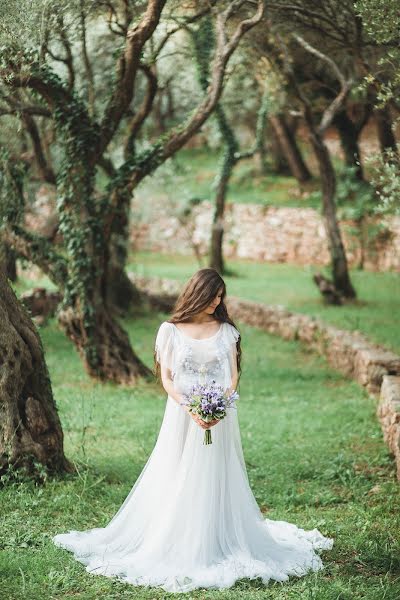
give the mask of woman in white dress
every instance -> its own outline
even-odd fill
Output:
[[[229,317],[224,301],[226,290],[224,281],[214,269],[200,269],[187,283],[177,301],[171,318],[160,325],[155,342],[156,373],[160,372],[163,386],[168,395],[164,417],[156,444],[138,479],[121,507],[106,527],[57,535],[52,539],[57,545],[73,552],[76,559],[85,564],[87,572],[118,578],[134,585],[158,586],[169,592],[187,592],[197,588],[229,588],[240,578],[260,578],[265,584],[271,579],[282,582],[292,575],[301,576],[324,567],[317,551],[332,548],[333,540],[322,535],[317,529],[306,531],[293,524],[264,518],[250,489],[242,450],[236,409],[230,408],[223,420],[206,423],[182,405],[183,395],[194,383],[213,380],[225,389],[236,389],[240,370],[240,334]],[[212,445],[203,445],[204,429],[212,427]]]

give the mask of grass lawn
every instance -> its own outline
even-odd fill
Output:
[[[322,358],[310,353],[296,342],[286,342],[239,323],[243,339],[243,372],[239,413],[243,445],[251,485],[259,505],[268,518],[290,521],[307,529],[316,528],[335,539],[333,550],[322,555],[326,569],[300,579],[294,578],[283,584],[275,582],[266,587],[258,581],[239,581],[233,589],[218,592],[201,590],[182,596],[187,599],[352,600],[397,600],[400,596],[400,495],[393,462],[388,455],[375,414],[375,402],[355,383],[332,371]],[[2,524],[0,563],[0,598],[7,600],[77,599],[82,600],[162,599],[178,597],[158,590],[133,587],[104,577],[90,575],[67,552],[53,546],[49,538],[57,532],[105,525],[118,509],[144,465],[155,443],[164,411],[165,393],[154,384],[140,384],[134,389],[93,383],[83,372],[80,361],[69,342],[52,322],[41,330],[55,393],[64,429],[67,455],[78,465],[78,474],[60,479],[48,479],[44,486],[10,479],[0,493]],[[150,365],[156,329],[166,315],[153,314],[126,323],[137,351]],[[165,262],[162,274],[170,274]]]
[[[145,202],[158,196],[176,198],[177,193],[182,198],[198,198],[202,200],[210,200],[213,196],[213,183],[219,171],[220,159],[220,153],[202,148],[197,149],[183,149],[172,159],[160,167],[151,177],[145,178],[135,192],[136,198]],[[241,161],[234,169],[229,185],[226,201],[234,203],[251,203],[277,206],[312,207],[320,210],[321,200],[314,193],[319,187],[317,178],[303,185],[301,192],[295,178],[291,176],[277,175],[272,172],[265,175],[261,175],[257,160],[254,158]]]
[[[301,312],[317,316],[329,323],[341,328],[352,330],[358,329],[367,335],[370,339],[383,344],[400,354],[400,274],[393,272],[372,272],[357,270],[351,270],[351,278],[359,296],[356,303],[340,307],[334,306],[326,306],[322,303],[320,294],[312,280],[312,274],[318,270],[327,273],[326,269],[320,269],[315,266],[300,266],[296,265],[263,263],[241,260],[228,261],[227,266],[232,273],[224,277],[227,284],[228,294],[268,304],[279,304],[294,312]],[[141,252],[132,255],[128,268],[142,275],[166,277],[184,281],[199,267],[193,256],[165,255],[148,252]]]

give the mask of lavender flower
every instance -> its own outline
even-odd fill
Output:
[[[226,415],[227,408],[235,408],[235,401],[239,399],[239,394],[235,391],[230,393],[221,386],[215,383],[215,379],[208,383],[198,383],[192,386],[188,394],[183,394],[184,400],[181,404],[189,407],[189,412],[196,414],[206,422],[210,422],[215,419],[222,420]],[[204,441],[203,443],[207,445],[212,443],[211,430],[207,429],[205,432]]]

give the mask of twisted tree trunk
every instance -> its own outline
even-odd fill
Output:
[[[336,177],[328,149],[322,138],[318,133],[310,120],[307,119],[310,129],[310,139],[317,159],[322,188],[322,194],[324,223],[328,241],[331,259],[333,281],[336,289],[340,294],[346,298],[352,299],[356,297],[356,292],[350,280],[346,255],[336,214],[335,194],[336,192]]]
[[[136,383],[139,377],[151,378],[151,372],[133,351],[128,335],[102,301],[94,305],[93,326],[89,331],[82,313],[79,307],[79,303],[60,311],[58,320],[63,330],[74,344],[83,360],[86,369],[89,375],[102,381],[111,381],[128,385]]]
[[[235,137],[234,133],[227,120],[222,106],[218,105],[216,109],[216,118],[219,130],[223,138],[224,144],[224,153],[220,172],[218,176],[216,190],[214,211],[212,224],[210,249],[209,266],[217,270],[220,274],[224,274],[225,270],[223,251],[224,218],[226,198],[230,178],[234,167],[237,161],[238,143]]]
[[[63,207],[61,227],[67,246],[74,249],[70,254],[69,275],[66,285],[63,304],[58,316],[61,327],[77,348],[89,375],[103,381],[113,381],[117,383],[130,384],[136,383],[139,376],[151,377],[151,370],[141,361],[132,348],[127,334],[117,320],[115,312],[109,303],[108,298],[110,283],[110,248],[108,226],[109,215],[102,213],[101,218],[92,210],[90,176],[85,167],[79,180],[77,168],[73,173],[74,177],[67,176],[64,182]],[[71,228],[70,224],[75,222],[82,230],[78,233]],[[77,205],[82,209],[77,215]],[[90,227],[83,228],[90,221]]]
[[[351,299],[356,298],[356,292],[351,282],[348,268],[346,255],[337,218],[335,197],[336,191],[336,176],[329,152],[324,140],[324,134],[333,121],[337,112],[341,110],[348,95],[351,83],[343,75],[333,60],[312,46],[296,33],[294,37],[300,45],[313,55],[327,63],[334,73],[340,84],[340,91],[323,112],[318,126],[314,121],[313,106],[300,88],[290,64],[287,60],[287,52],[285,48],[285,65],[286,71],[303,106],[303,116],[309,131],[310,139],[318,164],[322,190],[322,207],[331,260],[331,266],[335,291],[344,298]]]
[[[302,156],[293,132],[288,125],[283,115],[271,115],[269,119],[276,139],[280,149],[281,154],[285,157],[285,162],[289,169],[292,175],[296,178],[299,183],[303,183],[311,179],[311,174]]]
[[[0,424],[0,472],[4,472],[10,465],[17,467],[25,466],[33,472],[35,461],[43,464],[52,472],[70,470],[72,466],[68,463],[63,450],[63,434],[52,392],[50,380],[44,357],[41,341],[37,331],[26,311],[17,299],[7,281],[4,271],[0,264],[0,409],[1,413]]]
[[[126,314],[137,308],[142,306],[143,302],[142,296],[128,276],[126,270],[126,266],[128,255],[130,236],[130,222],[129,218],[130,202],[128,199],[126,202],[119,201],[117,210],[115,212],[110,232],[109,251],[109,258],[107,264],[107,272],[106,301],[108,305],[114,308],[122,315]]]

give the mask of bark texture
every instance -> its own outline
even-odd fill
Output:
[[[225,269],[222,246],[224,230],[224,217],[226,198],[230,178],[234,167],[238,159],[234,157],[238,153],[239,147],[234,132],[228,122],[223,108],[219,105],[216,110],[216,117],[219,129],[224,141],[224,156],[220,172],[218,176],[215,197],[215,203],[211,233],[210,256],[210,261],[209,266],[217,270],[220,274],[224,274]]]
[[[332,59],[315,48],[298,35],[294,33],[294,37],[303,48],[319,59],[328,64],[340,84],[340,91],[323,112],[318,124],[314,120],[314,114],[312,105],[301,89],[290,65],[287,61],[285,66],[291,81],[303,106],[303,116],[309,131],[310,140],[317,160],[322,190],[322,205],[325,227],[331,258],[332,273],[334,286],[338,294],[347,299],[354,299],[357,295],[350,279],[346,255],[339,225],[337,218],[335,197],[336,191],[336,176],[328,148],[324,141],[324,134],[333,121],[338,112],[342,110],[350,89],[351,81],[346,80],[343,74]]]
[[[293,132],[288,125],[283,115],[271,115],[270,122],[281,152],[285,158],[285,163],[289,168],[292,175],[296,178],[299,183],[303,183],[311,179],[311,174],[307,166],[304,161],[298,146]]]
[[[11,248],[6,244],[0,241],[0,264],[4,264],[4,266],[7,276],[10,280],[14,282],[17,280],[16,257],[15,253],[12,248]]]
[[[123,203],[121,202],[118,209],[113,216],[112,228],[109,245],[109,253],[106,267],[107,271],[106,276],[107,284],[105,285],[107,305],[112,307],[117,312],[122,315],[132,312],[141,307],[143,300],[140,294],[128,277],[125,269],[128,255],[130,225],[129,218],[129,203]]]
[[[34,325],[7,282],[4,272],[0,268],[0,472],[4,472],[10,465],[17,467],[25,466],[30,470],[34,470],[34,463],[39,462],[53,472],[72,469],[63,452],[63,434],[53,395],[40,337]]]
[[[139,377],[151,378],[152,374],[151,370],[145,366],[133,350],[127,334],[103,303],[94,309],[96,322],[94,330],[90,332],[90,344],[88,344],[87,331],[84,325],[84,320],[77,306],[64,309],[59,314],[59,322],[64,331],[74,344],[79,352],[85,367],[89,375],[102,381],[112,381],[117,383],[130,385],[136,383]]]
[[[350,279],[346,255],[339,226],[337,219],[335,198],[336,188],[336,177],[328,149],[322,138],[315,129],[311,123],[309,115],[308,122],[311,130],[310,135],[311,142],[318,162],[322,188],[322,194],[324,223],[328,241],[331,256],[333,281],[336,289],[344,298],[352,299],[356,297],[356,293]]]

